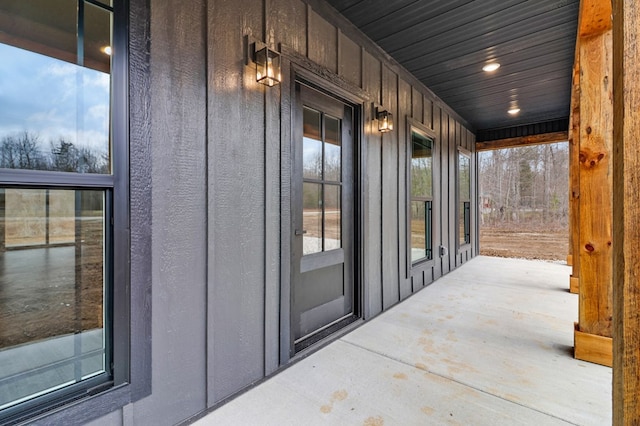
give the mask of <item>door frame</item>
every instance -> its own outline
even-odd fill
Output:
[[[294,122],[296,103],[295,89],[297,81],[353,107],[353,189],[354,198],[353,207],[354,232],[353,241],[354,246],[353,255],[353,296],[354,314],[360,318],[364,317],[365,278],[363,232],[365,225],[363,187],[364,181],[363,166],[366,153],[364,139],[365,122],[370,121],[369,95],[360,88],[351,84],[327,70],[322,68],[282,45],[282,74],[290,77],[284,79],[281,89],[281,189],[280,284],[280,354],[279,365],[283,366],[334,340],[341,332],[335,333],[309,348],[293,355],[292,323],[291,272],[292,227],[293,223],[291,190],[293,166],[294,127],[298,123]]]

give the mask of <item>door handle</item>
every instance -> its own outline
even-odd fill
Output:
[[[298,236],[302,235],[307,233],[307,230],[295,230],[295,235]]]

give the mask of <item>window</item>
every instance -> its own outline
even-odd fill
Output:
[[[116,57],[112,41],[113,5],[111,1],[65,0],[55,2],[8,0],[0,4],[0,91],[0,270],[0,422],[15,421],[66,399],[86,394],[89,389],[102,389],[114,383],[114,332],[113,328],[114,284],[114,235],[126,225],[127,219],[114,214],[114,200],[126,193],[126,171],[114,159],[126,158],[126,136],[112,125],[114,113],[113,85],[122,86],[122,76],[113,79],[111,69]]]
[[[470,153],[460,150],[458,156],[458,193],[459,205],[458,209],[459,225],[458,238],[460,246],[471,243],[471,224],[470,226],[471,218],[471,188],[470,165]]]
[[[425,260],[433,260],[432,239],[433,181],[433,138],[415,128],[411,128],[410,175],[409,181],[410,191],[410,214],[410,258],[412,264]]]

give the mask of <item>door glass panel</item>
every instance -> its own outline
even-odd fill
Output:
[[[306,232],[303,239],[303,255],[336,249],[342,247],[341,235],[342,231],[341,189],[342,161],[341,120],[304,106],[303,115],[303,227]]]
[[[104,192],[99,190],[59,190],[0,188],[0,308],[0,409],[14,405],[24,399],[75,383],[106,371],[106,352],[104,318],[105,279],[104,268],[105,246]]]
[[[321,139],[320,112],[304,106],[303,117],[304,122],[303,127],[304,134],[302,136],[314,139],[319,140]]]
[[[318,140],[307,138],[305,137],[303,141],[303,168],[304,178],[310,179],[321,180],[322,166],[322,142]]]
[[[303,236],[303,254],[317,253],[322,251],[322,184],[304,182],[303,187],[303,229],[307,231]]]
[[[324,202],[324,228],[325,232],[324,237],[324,250],[326,251],[342,247],[341,238],[341,187],[338,185],[325,184]]]
[[[314,110],[305,107],[303,116],[304,120],[303,153],[303,178],[312,179],[318,180],[322,179],[322,149],[320,113]]]
[[[341,155],[340,120],[325,115],[325,142],[324,177],[325,181],[332,181],[337,182],[341,181]]]
[[[422,259],[426,257],[426,220],[425,201],[411,201],[411,258],[412,262]]]

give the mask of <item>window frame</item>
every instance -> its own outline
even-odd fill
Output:
[[[406,125],[406,188],[405,195],[406,217],[406,274],[407,278],[411,277],[413,273],[418,273],[422,271],[435,266],[435,262],[437,251],[435,244],[436,238],[436,228],[437,198],[436,171],[437,139],[436,134],[433,129],[428,128],[420,122],[415,120],[407,116]],[[431,140],[432,142],[432,164],[431,171],[432,185],[430,225],[431,245],[431,258],[425,257],[414,262],[411,258],[411,204],[413,200],[411,182],[412,146],[412,140],[414,131]],[[425,239],[426,237],[426,228],[425,230]]]
[[[458,251],[466,248],[471,245],[472,241],[471,210],[473,180],[472,168],[473,158],[472,152],[465,148],[458,145],[456,160],[456,225],[455,229],[456,239],[456,244]],[[467,157],[469,161],[469,199],[462,199],[461,194],[460,167],[460,155]],[[468,211],[468,215],[462,216],[461,207],[462,203],[469,204]],[[461,236],[460,231],[461,227],[460,220],[464,221],[462,226],[465,231],[465,242],[461,243]],[[468,242],[466,237],[468,234]]]
[[[104,266],[106,279],[111,274],[111,283],[104,291],[110,291],[104,310],[111,321],[111,361],[112,381],[102,382],[91,388],[84,386],[81,394],[63,392],[48,401],[37,397],[32,400],[34,406],[20,405],[10,415],[9,421],[18,422],[26,420],[60,424],[89,422],[151,394],[151,195],[148,189],[151,185],[150,123],[148,119],[150,108],[149,42],[150,14],[147,0],[117,0],[113,2],[113,22],[112,37],[113,49],[111,73],[112,85],[111,108],[112,119],[111,174],[99,175],[49,171],[2,169],[0,185],[15,188],[101,189],[105,191],[105,220],[111,223],[105,235],[105,258],[111,261]],[[94,5],[99,4],[92,0],[84,0]]]

